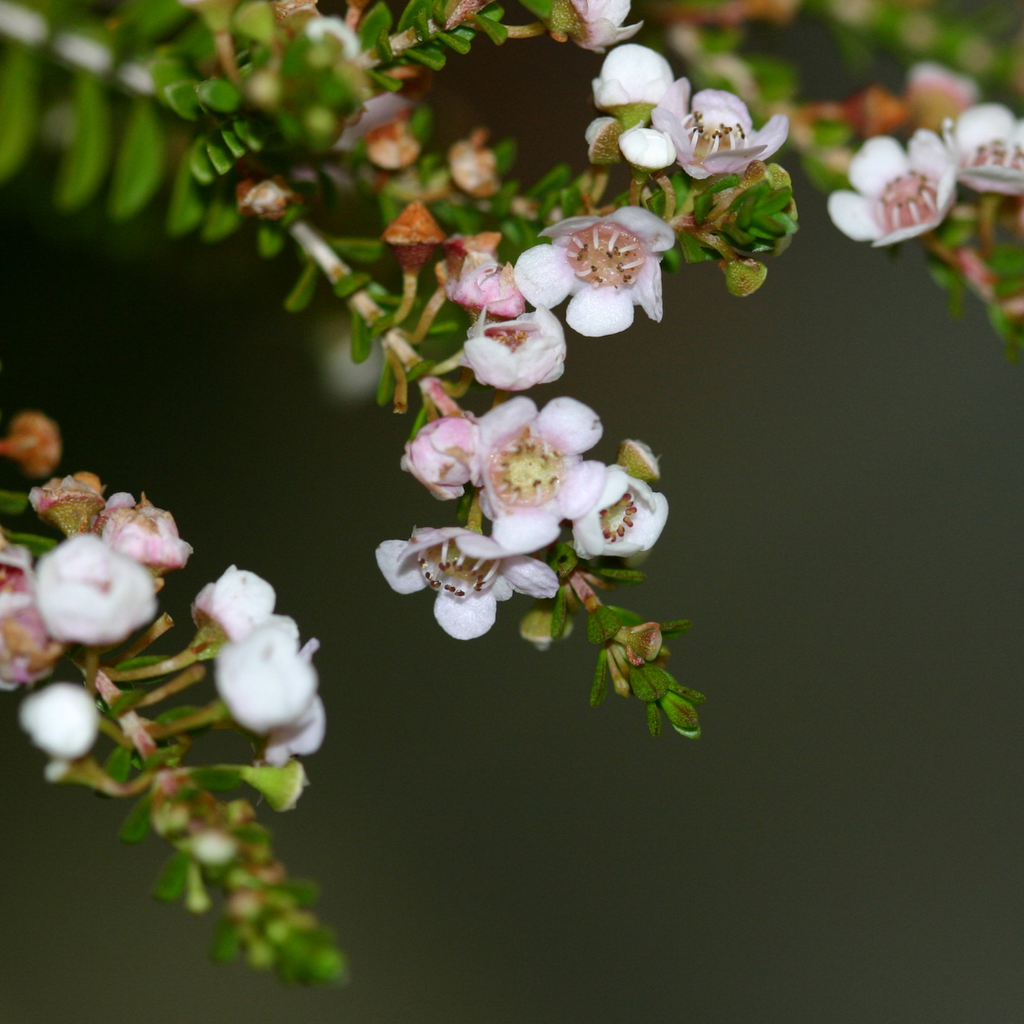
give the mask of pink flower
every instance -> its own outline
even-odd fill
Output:
[[[668,134],[675,147],[679,164],[691,177],[701,179],[718,174],[742,173],[754,159],[766,160],[778,150],[787,138],[789,127],[788,117],[780,114],[773,115],[761,129],[755,130],[747,107],[741,99],[730,92],[708,89],[697,92],[690,103],[690,82],[684,77],[673,84],[652,113],[652,122],[655,128]]]
[[[31,555],[26,548],[11,545],[0,551],[0,690],[9,690],[23,684],[30,684],[46,677],[65,648],[50,637],[45,627],[35,599],[35,580]]]
[[[38,564],[37,594],[38,606],[48,632],[57,640],[94,645],[116,644],[126,638],[131,632],[151,619],[156,612],[153,579],[149,572],[135,561],[110,549],[94,535],[88,533],[73,536],[42,557]]]
[[[272,729],[268,735],[268,740],[264,753],[264,761],[273,766],[282,767],[294,756],[302,756],[316,753],[322,745],[326,729],[326,717],[323,702],[319,696],[315,696],[310,706],[300,717],[290,724]]]
[[[954,124],[948,120],[944,126],[944,134],[959,169],[958,180],[979,192],[1019,195],[1024,194],[1024,120],[1018,120],[1008,108],[1000,104],[990,103],[972,107],[961,114]]]
[[[534,403],[526,397],[515,397],[479,418],[480,439],[476,464],[476,481],[481,488],[481,509],[493,521],[493,539],[509,554],[529,553],[553,542],[558,536],[562,519],[576,519],[595,507],[605,483],[604,464],[594,461],[583,461],[579,455],[597,443],[603,430],[599,417],[589,407],[569,397],[552,399],[539,414]]]
[[[377,562],[389,585],[398,593],[406,594],[430,588],[436,592],[434,614],[441,627],[455,639],[473,639],[486,633],[495,622],[497,602],[507,600],[515,591],[539,598],[554,596],[558,589],[558,575],[540,560],[504,550],[496,540],[459,527],[415,530],[411,541],[393,540],[383,542],[376,550]]]
[[[428,488],[438,498],[444,500],[459,498],[464,492],[464,485],[471,480],[473,463],[478,441],[478,429],[475,423],[466,417],[445,416],[428,423],[420,429],[415,438],[407,443],[400,465]]]
[[[109,547],[143,564],[156,576],[161,576],[167,571],[184,567],[193,550],[191,546],[180,539],[175,521],[170,512],[155,507],[144,498],[136,505],[130,494],[119,493],[111,496],[93,528]]]
[[[634,322],[633,306],[638,303],[655,322],[662,319],[661,253],[675,245],[675,235],[671,228],[653,213],[640,207],[625,206],[604,217],[572,217],[540,233],[552,239],[552,245],[539,245],[525,251],[516,263],[515,274],[521,292],[532,305],[552,308],[571,295],[565,320],[577,333],[594,338],[624,331]]]
[[[609,47],[632,37],[642,26],[642,22],[623,27],[623,23],[630,13],[630,0],[570,0],[575,16],[568,19],[564,32],[583,48],[602,53]]]
[[[971,78],[956,73],[937,63],[925,62],[916,64],[909,69],[904,99],[912,109],[913,122],[916,126],[939,130],[947,117],[955,117],[978,101],[978,87]]]
[[[955,198],[955,166],[951,153],[935,133],[920,128],[911,139],[906,153],[894,138],[882,136],[869,139],[853,157],[848,172],[849,179],[857,192],[842,190],[834,192],[828,198],[828,211],[837,228],[855,241],[872,241],[875,247],[890,245],[929,231],[943,221]]]
[[[538,307],[535,311],[524,314],[515,319],[488,325],[482,317],[477,321],[464,347],[463,364],[472,369],[478,381],[503,390],[519,391],[558,379],[563,373],[566,347],[561,323],[545,307]]]
[[[197,627],[201,628],[212,620],[231,641],[244,640],[256,628],[272,617],[276,601],[276,593],[270,584],[251,571],[240,570],[232,564],[215,583],[208,584],[200,591],[192,605],[192,616]]]
[[[667,520],[668,504],[664,495],[653,491],[647,484],[628,475],[624,469],[617,465],[606,467],[605,485],[595,508],[573,521],[573,534],[576,551],[583,559],[601,556],[627,556],[651,549],[659,537]]]
[[[508,319],[521,315],[525,309],[525,301],[517,285],[511,263],[503,265],[486,254],[471,251],[465,256],[458,276],[449,278],[445,287],[448,298],[460,305],[474,316],[486,308],[488,316],[499,319]]]

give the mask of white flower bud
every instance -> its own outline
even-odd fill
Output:
[[[92,747],[97,737],[99,716],[94,701],[80,685],[58,681],[28,696],[22,703],[19,710],[20,725],[29,735],[33,744],[58,761],[72,760],[84,756]]]
[[[72,536],[39,560],[37,572],[37,603],[48,633],[58,640],[93,645],[118,643],[154,616],[157,606],[151,574],[136,561],[112,550],[98,538],[90,534]]]
[[[192,607],[193,618],[197,626],[202,627],[204,617],[214,621],[232,641],[243,640],[270,617],[275,607],[276,595],[272,586],[253,572],[230,566],[215,583],[207,584],[196,597]]]
[[[216,687],[236,721],[248,730],[261,735],[295,722],[307,711],[315,697],[318,683],[317,674],[312,665],[300,655],[294,624],[275,621],[257,626],[245,640],[224,645],[216,661]]]
[[[619,139],[619,147],[624,157],[630,164],[643,170],[652,171],[660,170],[673,164],[677,158],[674,145],[666,132],[635,126],[622,134]]]
[[[206,866],[221,866],[230,862],[236,855],[238,848],[237,843],[233,837],[220,829],[207,829],[193,836],[191,840],[191,851],[196,860]]]
[[[615,47],[604,60],[599,76],[592,81],[595,105],[600,109],[613,111],[617,108],[637,104],[658,105],[674,80],[672,70],[665,58],[649,48],[636,44],[630,43]]]

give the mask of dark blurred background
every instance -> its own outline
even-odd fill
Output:
[[[133,227],[95,238],[24,213],[24,182],[5,192],[0,406],[41,407],[60,420],[68,443],[64,471],[95,470],[113,490],[141,491],[174,514],[196,554],[164,591],[185,643],[189,600],[231,562],[259,572],[278,588],[278,607],[324,643],[317,660],[330,723],[326,747],[306,763],[313,782],[293,814],[263,813],[292,872],[322,883],[320,910],[350,956],[352,984],[322,991],[283,990],[272,978],[206,962],[210,924],[147,896],[167,852],[157,840],[126,849],[115,838],[125,806],[42,781],[43,758],[16,728],[17,695],[1,693],[0,1024],[176,1024],[193,1020],[223,1024],[611,1024],[617,1022],[991,1023],[1024,1021],[1020,851],[1023,382],[975,305],[953,321],[912,245],[897,260],[844,239],[826,221],[823,198],[798,181],[802,231],[754,298],[734,300],[708,263],[666,278],[666,319],[611,338],[571,339],[566,376],[540,395],[574,394],[601,412],[606,436],[595,456],[610,460],[621,437],[642,437],[659,452],[672,513],[645,585],[622,600],[653,618],[692,617],[693,632],[674,644],[673,671],[708,695],[702,741],[648,737],[640,705],[611,696],[598,711],[587,707],[593,652],[581,633],[541,655],[516,636],[525,598],[506,603],[487,637],[461,644],[435,627],[429,597],[394,595],[375,569],[374,545],[451,516],[396,465],[409,423],[371,405],[343,404],[324,382],[321,349],[333,330],[330,298],[299,318],[280,309],[296,264],[256,260],[251,231],[215,249],[161,242]],[[455,135],[487,117],[498,135],[520,133],[526,181],[561,157],[579,164],[597,56],[536,40],[534,72],[522,74],[511,46],[454,62],[440,80],[453,100],[441,129]]]

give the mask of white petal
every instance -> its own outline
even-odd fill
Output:
[[[632,288],[634,302],[642,307],[649,318],[656,322],[661,322],[663,314],[662,289],[662,276],[660,262],[649,259],[638,272]]]
[[[974,106],[963,112],[956,121],[954,136],[957,146],[966,152],[972,152],[979,147],[990,143],[995,140],[1008,138],[1016,126],[1016,119],[1011,110],[1000,104],[988,103]]]
[[[936,133],[926,129],[918,129],[908,144],[908,156],[910,168],[938,181],[955,162],[954,158],[949,149],[943,141]]]
[[[427,583],[414,560],[403,557],[409,542],[400,540],[389,540],[380,544],[376,550],[376,558],[379,568],[392,589],[401,594],[411,593],[424,589]]]
[[[573,296],[566,310],[566,322],[580,334],[587,337],[600,337],[622,332],[632,325],[634,317],[632,296],[629,290],[610,287],[586,287]]]
[[[879,238],[885,233],[875,217],[875,208],[877,201],[848,190],[832,192],[828,198],[828,212],[833,222],[838,229],[855,241],[871,241]]]
[[[764,147],[759,159],[766,160],[780,148],[788,136],[789,128],[789,119],[785,115],[777,114],[771,117],[762,128],[752,134],[750,142]]]
[[[496,597],[489,591],[471,593],[459,598],[440,590],[434,605],[435,618],[444,630],[455,639],[466,640],[473,639],[482,635],[490,629],[496,618]]]
[[[503,575],[517,592],[537,598],[552,598],[557,592],[559,585],[557,574],[547,565],[538,559],[525,556],[515,556],[504,560],[501,569]]]
[[[676,242],[675,234],[665,221],[648,210],[635,206],[623,206],[606,217],[605,221],[620,224],[643,241],[648,249],[654,252],[661,252],[672,247]]]
[[[572,397],[561,397],[549,401],[537,418],[534,431],[545,439],[551,442],[565,454],[576,455],[588,450],[599,442],[603,433],[603,427],[600,419],[593,409]]]
[[[699,111],[703,116],[704,121],[716,124],[739,124],[747,135],[751,133],[753,125],[747,106],[739,97],[728,91],[712,89],[704,89],[694,94],[691,106],[695,113]]]
[[[606,482],[606,465],[594,460],[586,460],[571,469],[567,475],[567,479],[559,494],[559,504],[564,517],[573,520],[585,515],[597,506]]]
[[[537,414],[536,406],[529,398],[518,396],[503,403],[479,418],[481,445],[480,450],[484,457],[492,450],[520,435],[524,429],[532,423]]]
[[[494,521],[492,535],[505,551],[511,554],[526,554],[544,547],[557,539],[560,531],[559,521],[551,514],[535,509],[523,509],[518,511],[500,516]]]
[[[652,114],[652,119],[658,129],[665,130],[656,122],[659,112],[663,115],[668,115],[675,119],[680,126],[690,113],[690,84],[687,78],[681,78],[675,82],[668,88]]]
[[[515,266],[516,285],[529,303],[535,306],[555,307],[567,297],[576,278],[569,264],[565,247],[545,243],[533,247],[522,253]]]
[[[908,159],[897,139],[887,136],[879,136],[868,139],[851,161],[848,176],[851,183],[856,190],[869,197],[874,198],[880,196],[890,182],[896,178],[907,173],[909,166]]]

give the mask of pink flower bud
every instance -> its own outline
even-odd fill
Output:
[[[219,627],[230,640],[237,641],[245,639],[252,631],[271,617],[276,603],[276,594],[272,586],[253,572],[238,569],[232,564],[215,583],[208,584],[200,591],[192,605],[192,614],[195,625],[201,629],[212,622]]]
[[[181,540],[172,514],[149,503],[144,496],[139,504],[133,507],[107,507],[100,518],[104,519],[100,534],[102,540],[112,549],[133,559],[145,566],[157,577],[170,570],[184,567],[193,550],[189,544]]]
[[[464,486],[472,477],[472,465],[478,441],[477,425],[465,417],[452,416],[437,419],[425,425],[407,445],[400,467],[410,473],[441,500],[459,498],[464,492]]]
[[[8,437],[0,442],[0,453],[17,463],[27,477],[42,477],[52,473],[61,458],[62,448],[60,433],[57,423],[41,412],[33,410],[26,410],[15,415],[11,420]]]
[[[43,521],[58,528],[68,536],[88,530],[90,519],[104,508],[103,493],[105,489],[96,474],[82,472],[62,478],[54,478],[41,487],[33,487],[29,494],[30,504]]]
[[[474,315],[478,314],[486,307],[488,317],[501,320],[512,319],[521,315],[525,310],[525,299],[517,285],[513,268],[510,263],[502,265],[482,254],[470,253],[464,260],[459,278],[448,280],[446,291],[448,297]]]
[[[11,545],[0,551],[0,689],[12,689],[21,684],[31,684],[46,676],[64,651],[63,646],[52,639],[47,632],[35,602],[35,580],[30,553],[25,548]]]
[[[19,720],[22,727],[29,735],[34,744],[52,758],[59,760],[72,760],[84,756],[92,747],[97,737],[99,717],[94,701],[80,685],[58,681],[27,697],[19,708]]]
[[[93,645],[118,643],[154,616],[156,607],[152,575],[137,562],[112,550],[92,534],[82,534],[66,540],[39,560],[37,589],[39,610],[50,634],[58,640]]]

